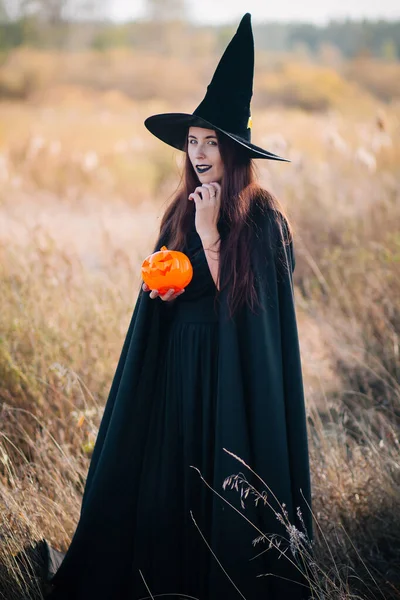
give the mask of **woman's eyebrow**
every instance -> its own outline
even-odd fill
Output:
[[[214,138],[216,139],[216,136],[212,135],[208,135],[210,136],[206,136],[205,139]],[[191,138],[197,139],[196,136],[195,136],[191,134],[189,135],[187,136],[189,137],[193,137]]]

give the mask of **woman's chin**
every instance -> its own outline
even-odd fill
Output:
[[[203,173],[205,174],[198,174],[198,178],[201,184],[208,183],[210,183],[212,180],[212,176],[207,173]]]
[[[218,181],[212,173],[206,173],[202,175],[197,176],[201,184],[206,184]]]
[[[201,185],[206,184],[217,182],[221,184],[222,180],[222,176],[215,176],[215,173],[212,172],[212,169],[211,171],[203,174],[198,173],[197,176],[199,181]]]

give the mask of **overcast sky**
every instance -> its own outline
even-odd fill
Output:
[[[400,19],[400,0],[301,0],[276,1],[260,0],[187,0],[189,17],[199,22],[212,23],[237,22],[245,12],[250,12],[254,23],[270,20],[289,21],[297,20],[323,23],[332,18],[344,18],[348,17],[353,19],[368,18]],[[130,2],[126,0],[112,0],[110,12],[113,19],[118,20],[145,16],[144,0],[134,0]]]

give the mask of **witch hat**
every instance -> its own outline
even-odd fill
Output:
[[[254,42],[251,24],[251,13],[246,13],[243,17],[235,34],[226,49],[219,63],[203,100],[192,114],[180,113],[165,113],[153,115],[147,118],[144,123],[149,131],[164,142],[180,150],[184,150],[189,126],[196,126],[217,130],[225,134],[238,143],[247,148],[251,158],[259,158],[291,162],[286,159],[261,148],[251,143],[251,135],[252,121],[250,109],[250,103],[253,92],[254,60]]]

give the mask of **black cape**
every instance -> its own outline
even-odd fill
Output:
[[[290,522],[302,531],[297,511],[300,506],[308,536],[312,539],[312,521],[306,502],[311,506],[309,459],[302,375],[292,278],[295,262],[293,243],[286,245],[281,242],[287,234],[285,220],[270,209],[257,211],[254,221],[254,246],[252,250],[252,265],[262,308],[253,313],[246,305],[233,318],[229,318],[226,290],[221,293],[218,304],[219,330],[218,387],[215,444],[214,480],[207,483],[235,507],[236,511],[213,492],[214,515],[210,546],[233,583],[227,584],[227,577],[216,560],[212,560],[208,597],[200,600],[221,600],[221,590],[230,590],[222,597],[275,600],[308,598],[306,582],[291,562],[296,560],[290,552],[288,535],[273,510],[282,513],[272,494],[284,505]],[[140,289],[100,426],[89,469],[82,503],[80,520],[67,553],[52,582],[55,586],[50,600],[95,598],[99,600],[150,597],[141,589],[132,589],[131,557],[129,550],[135,533],[131,516],[135,511],[137,494],[134,483],[140,479],[141,453],[144,446],[152,407],[157,400],[152,393],[157,376],[157,362],[162,338],[167,332],[173,309],[159,299],[153,300]],[[273,493],[266,492],[270,507],[255,502],[251,492],[241,505],[240,484],[236,490],[222,484],[227,477],[240,473],[261,493],[266,490],[258,479],[224,449],[243,459],[264,481]],[[255,545],[251,541],[261,535],[241,515],[253,522],[265,534],[278,536],[281,551],[287,551],[287,558],[263,541]],[[231,568],[233,553],[241,558],[243,571]],[[167,241],[159,239],[155,250]]]

